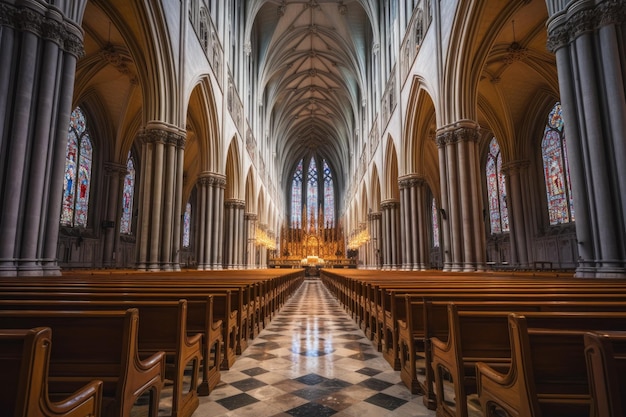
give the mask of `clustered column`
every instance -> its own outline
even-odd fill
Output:
[[[482,199],[479,192],[479,158],[476,144],[478,137],[478,125],[470,121],[461,121],[440,129],[436,138],[439,154],[440,171],[442,196],[442,225],[444,252],[444,271],[472,271],[484,269],[485,257],[485,234],[482,213]]]
[[[198,270],[210,270],[222,268],[223,232],[223,221],[224,191],[226,184],[225,176],[216,173],[208,172],[204,172],[199,177],[197,185],[197,192],[199,204],[198,217],[197,240],[198,254],[197,252],[198,266]]]
[[[549,7],[550,17],[548,23],[548,48],[555,52],[567,140],[568,159],[574,200],[575,220],[578,243],[579,261],[576,275],[588,277],[626,277],[626,163],[626,117],[626,103],[623,64],[626,60],[624,24],[626,20],[626,4],[621,1],[571,1],[562,6],[555,4]]]
[[[370,269],[376,269],[381,268],[381,257],[382,235],[382,213],[379,212],[375,213],[369,213],[368,217],[370,233],[370,243],[369,247],[370,252],[368,268]]]
[[[532,242],[533,230],[536,230],[535,219],[530,213],[532,213],[530,205],[531,198],[530,191],[529,177],[528,173],[529,161],[514,161],[502,164],[502,171],[505,175],[506,181],[507,199],[506,199],[509,218],[509,222],[511,239],[511,263],[523,269],[528,268],[534,259],[532,247]]]
[[[104,237],[103,267],[108,268],[112,268],[116,266],[115,254],[117,247],[117,243],[119,234],[121,214],[120,208],[121,194],[124,179],[128,172],[126,165],[110,162],[104,164],[105,180],[105,189],[107,190],[108,202],[106,210],[103,214],[103,222],[102,226]]]
[[[403,257],[403,269],[408,270],[425,270],[429,264],[428,243],[428,235],[426,201],[426,183],[423,177],[419,175],[414,174],[401,177],[399,180],[401,212],[401,232],[404,250]]]
[[[382,246],[383,254],[383,269],[388,270],[396,270],[401,268],[400,239],[400,230],[399,201],[391,199],[381,202],[382,218],[383,242]]]
[[[137,246],[137,266],[139,270],[180,270],[179,255],[181,233],[182,181],[185,138],[185,132],[159,123],[157,127],[148,127],[138,136],[142,143],[142,157]]]
[[[256,261],[256,234],[257,222],[258,216],[254,213],[245,213],[244,217],[246,226],[246,237],[247,241],[246,256],[246,265],[247,269],[254,269],[258,268]]]
[[[82,30],[77,24],[65,17],[57,7],[37,1],[0,2],[0,164],[3,168],[0,173],[0,276],[29,275],[59,275],[60,271],[56,260],[67,136],[71,109],[77,57],[83,53]]]
[[[227,232],[224,237],[225,243],[225,256],[224,265],[229,269],[239,269],[243,268],[244,262],[243,256],[245,237],[244,221],[245,201],[236,199],[230,199],[225,202],[225,222],[228,227]]]

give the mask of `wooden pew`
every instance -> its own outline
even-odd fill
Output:
[[[51,328],[34,328],[32,329],[0,329],[0,367],[2,376],[0,394],[0,416],[20,417],[37,416],[44,417],[99,417],[102,399],[102,381],[92,381],[69,396],[55,402],[48,397],[48,374],[51,340]]]
[[[476,363],[476,376],[478,397],[485,416],[493,416],[502,410],[512,416],[527,417],[541,415],[557,415],[565,417],[576,416],[589,416],[592,408],[592,400],[589,388],[584,346],[584,336],[591,329],[622,330],[626,329],[626,313],[617,313],[571,312],[569,313],[547,313],[521,314],[511,313],[508,318],[511,347],[511,363],[508,372],[502,373],[482,362]]]
[[[166,368],[165,377],[173,381],[171,417],[190,417],[200,404],[197,394],[199,366],[202,359],[202,335],[198,333],[189,336],[187,328],[187,300],[169,301],[146,300],[138,301],[125,300],[113,301],[55,300],[0,300],[0,310],[97,310],[105,311],[112,310],[127,310],[131,308],[137,308],[139,312],[138,339],[138,351],[141,358],[149,357],[161,351],[166,353]],[[188,392],[184,392],[184,379],[187,366],[191,366],[190,386]]]
[[[165,352],[160,352],[142,360],[139,356],[138,347],[138,309],[130,309],[126,311],[65,311],[43,310],[0,310],[0,328],[9,329],[24,329],[40,327],[51,327],[53,341],[51,345],[48,373],[48,391],[51,398],[67,397],[93,380],[102,380],[102,405],[100,417],[130,417],[132,408],[136,401],[143,393],[151,392],[149,416],[157,417],[160,393],[164,382],[165,362]]]
[[[584,337],[585,347],[585,353],[590,389],[593,400],[593,411],[592,415],[602,417],[622,417],[626,411],[626,332],[596,332],[588,332]]]
[[[437,409],[437,399],[434,386],[432,340],[437,340],[440,359],[446,362],[446,367],[450,369],[453,379],[461,374],[461,360],[465,354],[461,353],[465,348],[476,349],[470,344],[475,342],[479,349],[487,344],[493,345],[493,349],[497,351],[497,346],[505,342],[508,351],[508,331],[506,317],[511,311],[589,311],[626,312],[626,303],[619,301],[593,301],[564,299],[560,301],[554,301],[560,296],[518,294],[506,297],[496,294],[485,294],[481,296],[468,296],[460,295],[444,299],[427,299],[415,296],[405,295],[406,322],[399,319],[399,341],[402,365],[401,378],[413,393],[424,394],[424,404],[431,409]],[[499,328],[488,332],[484,331],[481,314],[492,314],[499,311],[500,317],[488,317],[498,321]],[[463,373],[468,385],[465,389],[475,393],[474,369],[471,363]],[[456,398],[463,398],[466,394],[457,391]],[[418,381],[418,367],[422,373]],[[479,336],[477,340],[471,339],[473,335]],[[419,367],[416,359],[420,356]],[[468,321],[466,326],[460,321]],[[479,323],[471,323],[473,319]],[[490,353],[486,349],[483,354]],[[507,336],[503,341],[502,335]]]

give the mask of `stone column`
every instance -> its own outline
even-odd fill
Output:
[[[226,185],[226,177],[218,174],[213,174],[213,203],[214,201],[212,232],[213,230],[212,247],[212,269],[218,270],[223,268],[223,259],[224,247],[223,243],[224,239],[224,193]]]
[[[259,267],[256,263],[256,231],[258,216],[254,213],[245,213],[244,217],[246,225],[246,252],[245,261],[247,269],[255,269]]]
[[[444,270],[455,271],[466,271],[483,270],[485,263],[485,242],[484,231],[482,227],[482,199],[480,194],[478,166],[478,153],[476,149],[476,141],[478,137],[478,125],[471,121],[460,121],[439,130],[436,140],[439,150],[442,197],[442,223],[444,254]]]
[[[429,237],[428,228],[426,227],[425,194],[425,181],[422,175],[415,174],[404,176],[399,180],[399,185],[405,189],[404,197],[407,201],[402,206],[405,211],[400,216],[407,221],[402,227],[406,230],[406,234],[403,239],[404,253],[406,257],[404,263],[407,270],[420,270],[424,269],[427,262],[427,245]]]
[[[528,252],[529,246],[528,241],[532,236],[528,235],[526,226],[530,221],[530,214],[526,211],[523,203],[525,196],[522,178],[527,177],[529,161],[514,161],[503,164],[502,171],[505,175],[507,180],[506,185],[507,196],[506,200],[509,218],[509,222],[511,241],[511,258],[517,266],[524,269],[529,267],[532,254]]]
[[[105,181],[105,185],[104,189],[107,190],[107,201],[106,210],[103,214],[103,222],[102,226],[104,242],[103,247],[103,267],[108,268],[114,268],[116,265],[115,255],[120,228],[121,209],[120,211],[121,194],[124,179],[128,172],[126,165],[110,162],[104,164]]]
[[[369,260],[368,269],[376,269],[380,268],[381,244],[381,237],[380,232],[381,224],[381,213],[379,212],[377,213],[371,213],[368,215],[368,219],[370,227],[371,238],[370,241],[370,255]]]
[[[77,23],[70,20],[59,7],[41,2],[24,0],[19,2],[0,0],[0,165],[4,167],[0,173],[0,276],[59,275],[60,271],[56,259],[66,150],[77,57],[83,53],[82,30]],[[76,8],[84,7],[84,2],[77,2]]]
[[[196,191],[198,198],[196,221],[196,243],[195,248],[196,248],[197,270],[206,270],[207,257],[205,249],[207,244],[206,231],[209,205],[207,205],[208,197],[208,192],[207,188],[208,182],[207,178],[200,176],[196,184]]]
[[[390,269],[395,270],[399,268],[401,259],[399,254],[400,240],[398,217],[399,217],[399,201],[391,199],[381,202],[381,208],[383,216],[382,221],[382,225],[384,237],[383,240],[384,260],[383,269],[389,270]]]
[[[173,244],[172,239],[180,240],[180,221],[175,221],[174,217],[181,214],[173,212],[176,205],[180,210],[180,204],[174,201],[180,192],[173,187],[180,183],[177,178],[182,167],[177,166],[181,159],[175,155],[184,147],[185,134],[183,130],[159,122],[151,122],[148,126],[140,135],[142,142],[142,153],[145,158],[142,165],[141,190],[139,213],[139,222],[140,226],[138,240],[138,269],[145,270],[166,270],[179,269],[180,265],[174,265],[174,257],[173,248],[178,246]],[[174,229],[178,224],[178,230]]]
[[[579,259],[576,275],[583,277],[626,277],[626,178],[626,146],[623,141],[626,136],[626,103],[624,79],[622,69],[626,56],[623,46],[626,38],[623,28],[626,20],[626,3],[619,1],[582,1],[558,2],[547,0],[550,17],[548,21],[548,48],[555,53],[559,80],[574,206]]]

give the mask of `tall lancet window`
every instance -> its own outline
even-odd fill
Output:
[[[315,158],[311,158],[308,171],[307,180],[307,202],[306,200],[307,207],[308,225],[310,230],[316,230],[318,221],[318,172],[315,160]]]
[[[292,181],[291,206],[291,224],[293,228],[297,228],[301,227],[302,223],[302,202],[303,180],[303,161],[301,160],[298,165],[294,173]]]
[[[91,183],[93,154],[93,149],[88,130],[86,118],[80,107],[76,107],[71,114],[67,141],[63,197],[60,223],[65,226],[76,227],[87,227],[89,201],[89,192]]]
[[[192,207],[190,203],[187,203],[185,211],[183,215],[183,240],[182,244],[184,248],[190,248],[190,239],[191,223]]]
[[[486,168],[487,189],[489,210],[491,231],[492,234],[497,234],[509,231],[509,224],[508,211],[506,203],[506,191],[505,178],[501,170],[502,158],[498,142],[493,137],[489,145],[489,152],[487,157]]]
[[[561,105],[557,102],[549,114],[547,124],[545,128],[542,143],[542,154],[547,201],[550,224],[553,225],[572,222],[574,221],[574,210],[568,163],[566,142],[564,132],[564,124],[561,111]]]
[[[432,225],[432,229],[433,247],[437,249],[440,245],[439,226],[438,216],[438,212],[435,198],[433,196],[431,207]]]
[[[334,200],[334,187],[332,175],[330,168],[326,160],[324,160],[324,222],[324,226],[328,228],[334,227],[334,222],[335,218],[334,211],[335,207]]]
[[[127,173],[124,179],[122,194],[122,212],[120,228],[120,233],[125,234],[132,234],[132,221],[133,201],[135,185],[135,176],[136,174],[134,161],[129,150],[127,162]]]

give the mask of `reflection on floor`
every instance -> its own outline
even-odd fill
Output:
[[[238,358],[231,370],[222,372],[222,381],[208,397],[200,397],[200,405],[192,417],[207,417],[230,416],[276,417],[333,416],[337,417],[434,416],[434,411],[426,409],[420,396],[412,395],[400,380],[399,372],[393,370],[318,279],[307,279],[271,323]]]

